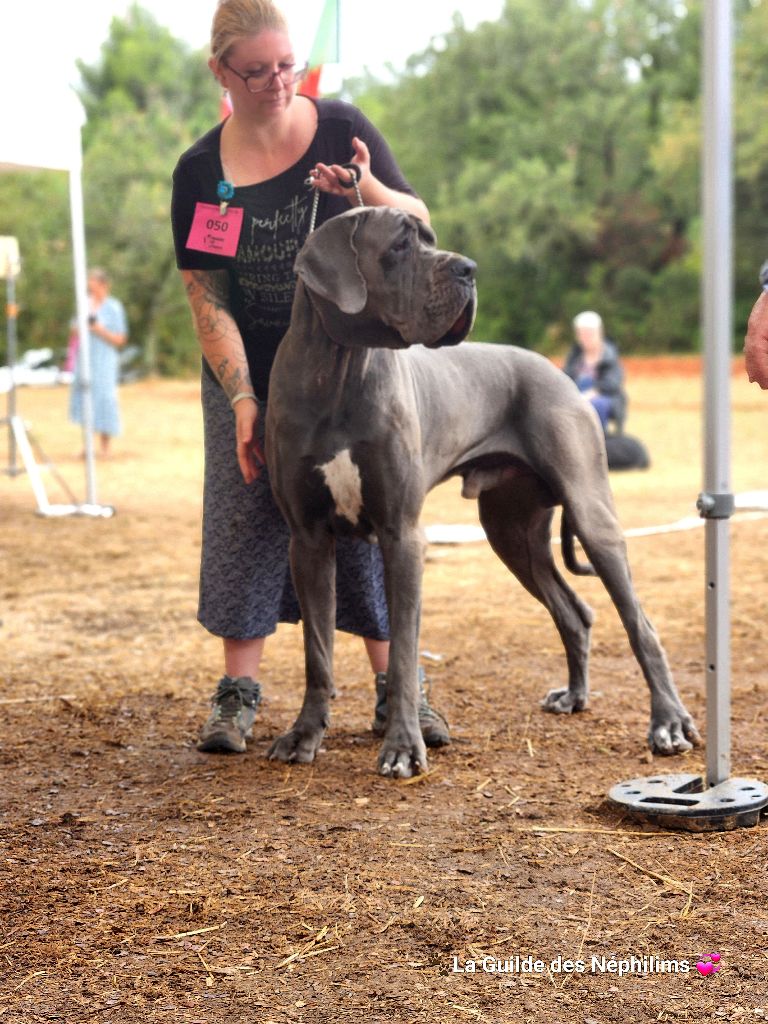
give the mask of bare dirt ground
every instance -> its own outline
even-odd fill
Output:
[[[703,770],[703,754],[653,761],[645,748],[648,696],[615,612],[597,580],[573,581],[595,610],[591,708],[575,718],[550,717],[537,706],[546,690],[565,681],[564,660],[554,626],[482,543],[429,549],[422,642],[434,700],[452,723],[454,744],[431,754],[431,773],[408,782],[386,781],[375,773],[377,745],[369,731],[374,689],[359,640],[338,636],[338,693],[332,728],[314,767],[284,767],[264,759],[270,741],[290,724],[300,702],[303,669],[299,628],[283,626],[269,645],[262,681],[267,696],[245,757],[202,756],[193,745],[220,670],[219,645],[195,623],[201,472],[198,386],[193,382],[145,382],[122,389],[125,431],[111,460],[99,464],[99,497],[119,510],[114,520],[41,519],[25,478],[0,477],[0,774],[0,1022],[59,1021],[298,1024],[329,1021],[422,1022],[541,1022],[760,1021],[768,1015],[768,911],[765,863],[766,827],[696,836],[633,823],[605,801],[610,785],[642,774]],[[668,523],[692,514],[701,483],[700,382],[688,362],[632,362],[629,430],[648,441],[654,464],[648,472],[612,476],[620,517],[626,527]],[[764,642],[768,586],[768,519],[733,520],[733,772],[768,779],[768,662]],[[628,541],[637,589],[666,646],[683,699],[704,727],[703,529]],[[740,491],[768,486],[768,398],[746,384],[737,366],[734,378],[734,487]],[[78,432],[66,422],[66,390],[23,390],[19,402],[37,437],[73,486],[83,492]],[[461,500],[455,480],[429,496],[424,523],[475,523],[475,505]],[[691,970],[672,973],[617,964],[633,956],[685,963]],[[721,970],[706,977],[695,971],[696,958],[719,952]],[[584,971],[561,970],[563,960],[582,961]]]

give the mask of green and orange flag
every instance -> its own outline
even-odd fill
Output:
[[[325,0],[310,55],[308,75],[298,91],[305,96],[318,97],[320,90],[320,79],[324,64],[336,63],[339,61],[339,25],[340,13],[339,6],[340,0]]]

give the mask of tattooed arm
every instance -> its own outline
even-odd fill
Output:
[[[229,288],[227,271],[181,270],[197,336],[205,359],[230,400],[244,393],[254,394],[242,338],[229,308]],[[257,435],[258,405],[254,397],[239,400],[234,406],[238,460],[245,482],[250,483],[258,477],[264,458],[258,444]]]
[[[214,374],[231,400],[238,393],[253,391],[241,335],[229,309],[229,291],[227,271],[182,270],[181,272],[192,313],[195,330],[204,356]]]

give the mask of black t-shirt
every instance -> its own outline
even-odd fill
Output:
[[[242,335],[254,390],[261,399],[267,396],[269,374],[279,343],[288,327],[295,286],[294,261],[308,234],[313,192],[304,183],[316,163],[341,164],[353,158],[352,137],[360,137],[370,149],[372,173],[389,188],[416,195],[403,176],[385,140],[358,109],[342,101],[315,100],[318,117],[317,131],[307,151],[296,164],[274,178],[254,185],[236,188],[229,207],[243,207],[244,214],[236,256],[227,257],[186,248],[197,202],[218,204],[217,183],[224,178],[220,157],[221,124],[212,129],[181,156],[173,174],[172,223],[178,269],[229,271],[230,309]],[[316,225],[350,208],[346,198],[323,193],[319,201]]]

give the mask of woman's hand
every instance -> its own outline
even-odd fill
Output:
[[[258,426],[259,408],[257,402],[249,398],[238,401],[234,407],[236,422],[236,446],[238,463],[246,485],[250,484],[258,478],[265,463],[264,453],[258,441]]]
[[[353,187],[344,187],[341,182],[349,182],[352,174],[340,165],[326,165],[319,162],[314,169],[313,182],[313,187],[328,193],[347,197],[352,203],[356,204],[356,194]],[[359,184],[362,190],[367,177],[371,176],[370,165],[370,153],[366,144],[360,139],[356,137],[352,141],[354,154],[352,160],[360,169],[361,175]]]
[[[358,185],[364,206],[387,206],[404,210],[429,224],[429,211],[421,199],[407,193],[399,192],[385,185],[372,173],[370,152],[365,142],[357,137],[353,137],[352,142],[354,153],[352,160],[360,169],[360,178]],[[311,175],[313,187],[323,192],[346,197],[352,206],[357,205],[357,194],[355,188],[342,186],[339,181],[350,182],[350,172],[339,165],[327,165],[318,163]]]
[[[109,331],[106,327],[98,321],[89,324],[89,331],[99,337],[105,342],[115,348],[119,348],[123,346],[127,339],[127,334]]]

